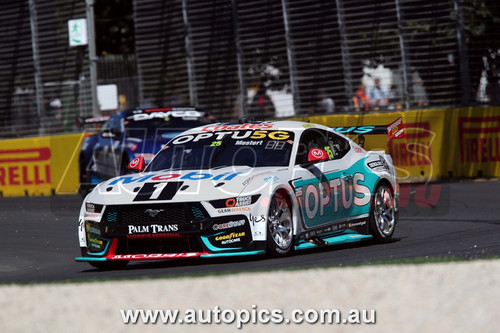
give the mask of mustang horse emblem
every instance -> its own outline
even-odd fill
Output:
[[[159,213],[164,211],[164,209],[146,209],[145,212],[149,217],[154,218],[156,217]]]

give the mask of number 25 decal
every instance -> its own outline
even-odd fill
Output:
[[[153,183],[146,183],[139,191],[133,201],[161,200],[171,200],[182,186],[184,182],[157,182]]]

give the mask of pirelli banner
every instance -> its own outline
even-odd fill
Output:
[[[361,133],[365,142],[364,147],[371,150],[376,149],[384,150],[392,156],[401,182],[422,182],[445,178],[500,177],[500,107],[473,107],[457,109],[432,109],[357,115],[342,115],[316,116],[296,118],[298,120],[316,122],[332,127],[358,141],[358,137]],[[388,125],[395,121],[401,116],[405,127],[405,133],[403,138],[389,140],[387,135],[363,135],[363,129],[358,126]]]
[[[0,196],[16,196],[51,195],[57,193],[75,193],[79,186],[78,163],[78,155],[83,135],[77,134],[61,135],[49,137],[16,139],[0,140]]]
[[[450,128],[453,133],[450,143],[450,148],[454,148],[456,157],[453,165],[448,165],[448,169],[452,172],[455,177],[500,177],[500,107],[495,108],[472,108],[455,110],[455,116],[450,124]]]

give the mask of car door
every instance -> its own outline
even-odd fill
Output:
[[[344,158],[350,149],[349,141],[331,131],[316,128],[312,128],[303,132],[300,139],[295,165],[296,175],[300,175],[299,179],[294,180],[293,184],[299,200],[304,223],[304,229],[312,229],[344,221],[349,217],[354,199],[353,184],[353,178],[350,159]]]

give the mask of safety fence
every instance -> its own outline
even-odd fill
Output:
[[[98,6],[109,2],[102,0],[22,0],[3,1],[0,7],[0,20],[2,27],[0,55],[0,137],[5,138],[77,132],[76,119],[101,113],[148,105],[174,106],[190,104],[211,112],[221,121],[234,120],[243,116],[263,119],[307,115],[341,113],[354,115],[368,112],[485,105],[500,105],[499,47],[497,35],[500,25],[500,2],[493,0],[348,0],[116,0],[120,7],[134,8],[130,13],[134,42],[128,54],[109,54],[102,52],[89,62],[88,46],[70,46],[68,20],[88,17],[89,3]],[[99,111],[94,109],[90,80],[90,63],[97,64],[97,84],[103,87],[104,97],[98,96]],[[106,18],[97,9],[96,28],[99,37],[101,26],[122,17]],[[112,96],[117,100],[116,107],[104,107],[103,99]]]
[[[478,107],[472,108],[416,110],[406,112],[376,113],[364,115],[330,115],[302,117],[297,119],[334,127],[350,136],[349,129],[354,126],[375,125],[387,125],[402,116],[405,129],[404,138],[389,140],[386,135],[367,135],[365,139],[365,148],[371,150],[384,150],[392,156],[400,183],[413,182],[424,183],[444,179],[452,179],[486,177],[500,177],[500,107]],[[40,138],[12,139],[0,141],[0,196],[44,195],[74,193],[78,191],[79,184],[78,160],[83,134],[72,134]],[[352,139],[357,140],[355,134]]]

